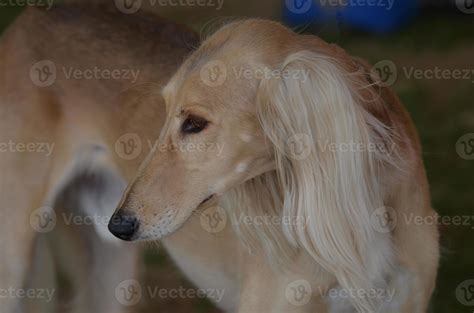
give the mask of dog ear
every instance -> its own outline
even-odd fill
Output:
[[[341,287],[353,290],[367,290],[384,284],[384,278],[390,265],[391,251],[389,232],[380,231],[371,223],[374,212],[384,206],[384,193],[380,178],[387,164],[396,163],[385,148],[392,146],[393,136],[390,130],[366,110],[361,89],[371,89],[362,72],[350,73],[338,59],[323,54],[307,51],[302,51],[288,56],[282,66],[280,77],[264,80],[260,84],[257,99],[257,114],[266,136],[274,145],[275,160],[280,187],[284,194],[283,217],[300,221],[283,226],[286,238],[295,246],[304,250],[329,272],[335,275]],[[372,312],[377,304],[367,297],[354,299],[354,305],[359,311]]]

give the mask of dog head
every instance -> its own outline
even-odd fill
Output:
[[[132,215],[137,218],[136,225],[140,224],[130,239],[156,239],[171,233],[186,221],[200,204],[214,196],[223,194],[227,190],[274,168],[273,152],[258,119],[255,103],[260,80],[270,68],[267,62],[271,58],[278,63],[274,50],[273,43],[261,48],[259,42],[254,42],[252,47],[248,42],[254,27],[260,27],[261,35],[272,34],[271,27],[277,25],[282,37],[290,38],[294,35],[276,23],[255,22],[262,25],[245,24],[229,24],[211,37],[186,61],[172,78],[162,92],[167,106],[167,118],[157,145],[143,165],[123,200],[118,212],[128,217]],[[241,31],[246,35],[242,36],[236,35]]]

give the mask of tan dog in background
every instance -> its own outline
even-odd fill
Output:
[[[253,20],[229,24],[207,40],[181,67],[169,83],[165,84],[197,41],[190,32],[146,14],[124,16],[112,9],[78,5],[57,6],[50,12],[32,9],[23,14],[3,37],[0,49],[2,76],[0,85],[2,142],[55,144],[51,155],[7,153],[0,160],[3,236],[1,254],[0,288],[19,288],[30,283],[27,279],[36,236],[34,218],[48,212],[43,207],[55,207],[66,189],[84,179],[88,182],[79,194],[72,189],[77,210],[110,217],[126,184],[131,183],[117,213],[107,226],[117,236],[126,240],[151,240],[161,238],[176,263],[199,287],[223,290],[225,295],[216,305],[229,312],[425,312],[434,286],[438,260],[437,227],[407,223],[404,217],[433,215],[416,132],[398,100],[390,90],[379,85],[367,65],[315,37],[296,35],[275,22]],[[96,293],[100,297],[78,312],[116,312],[121,308],[112,296],[118,283],[133,276],[134,247],[123,247],[107,237],[102,224],[96,226],[98,251],[110,257],[99,271],[86,266],[84,274],[96,273],[93,280],[80,283],[91,284],[101,277],[103,283],[83,295],[85,304]],[[68,69],[87,69],[96,66],[100,69],[134,69],[141,72],[135,85],[126,79],[69,79]],[[26,312],[20,300],[1,299],[2,312]],[[228,221],[217,231],[208,228],[206,217],[216,218]],[[378,224],[380,216],[399,222]],[[254,223],[269,216],[272,222]],[[50,82],[53,64],[57,76]],[[143,151],[135,150],[138,137]]]
[[[115,290],[118,284],[124,280],[136,277],[137,249],[113,237],[106,227],[127,185],[150,149],[147,141],[156,141],[165,118],[165,106],[159,92],[198,41],[193,32],[148,13],[125,15],[110,2],[106,4],[81,3],[56,5],[49,11],[33,7],[27,8],[2,36],[0,47],[0,140],[1,144],[0,169],[1,180],[0,191],[2,224],[0,250],[0,289],[9,291],[47,290],[52,298],[28,301],[16,296],[0,298],[0,313],[25,312],[121,312],[127,309],[116,300]],[[137,136],[143,140],[142,148],[130,152],[129,136]]]

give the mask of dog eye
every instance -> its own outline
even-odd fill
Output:
[[[209,122],[206,120],[200,117],[189,115],[183,123],[181,129],[182,132],[186,134],[194,133],[198,133],[204,130],[208,124]]]

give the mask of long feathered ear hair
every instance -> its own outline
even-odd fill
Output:
[[[390,234],[376,229],[373,224],[372,216],[375,210],[384,207],[384,190],[381,178],[388,167],[398,167],[400,161],[388,152],[395,142],[393,131],[367,111],[364,101],[375,101],[379,95],[373,94],[372,99],[364,99],[362,90],[373,90],[361,72],[350,73],[337,58],[311,51],[301,51],[288,56],[282,66],[281,72],[290,74],[262,81],[258,91],[257,114],[265,134],[274,147],[278,189],[282,194],[280,215],[291,220],[302,220],[306,222],[282,224],[285,239],[295,248],[305,251],[327,271],[334,274],[342,288],[354,290],[371,290],[375,288],[383,288],[386,276],[391,266],[392,252]],[[359,312],[374,312],[379,304],[374,299],[359,298],[353,299],[353,304]]]

